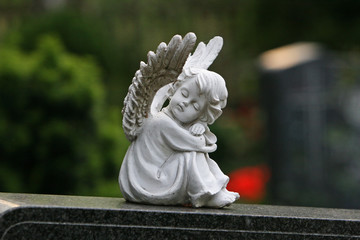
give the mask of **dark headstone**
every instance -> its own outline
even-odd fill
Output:
[[[309,239],[360,239],[360,210],[328,209],[257,205],[235,204],[230,207],[222,209],[197,209],[184,207],[154,206],[128,203],[122,199],[118,198],[84,197],[0,193],[0,240],[17,239],[56,239],[173,239]]]
[[[350,126],[346,121],[345,116],[346,110],[351,105],[340,101],[341,95],[350,95],[348,89],[339,88],[344,85],[344,80],[339,78],[341,70],[344,66],[333,56],[330,58],[328,53],[316,44],[294,44],[270,51],[264,54],[261,71],[261,82],[264,107],[267,114],[267,119],[269,159],[272,171],[272,177],[269,190],[271,202],[275,204],[349,208],[360,208],[360,168],[359,153],[360,131]],[[357,113],[360,109],[360,91],[352,90],[353,94],[352,102],[354,107],[349,112]],[[355,115],[353,123],[360,122],[359,115]],[[346,74],[352,76],[359,78],[357,74]],[[359,80],[349,79],[344,79],[349,82]],[[283,64],[276,64],[281,59]]]

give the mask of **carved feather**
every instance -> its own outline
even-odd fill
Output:
[[[213,62],[218,55],[223,45],[223,41],[222,37],[217,36],[210,40],[208,44],[206,45],[202,42],[199,43],[193,55],[190,55],[187,60],[184,66],[184,69],[189,68],[195,68],[208,69],[208,68]]]
[[[189,56],[189,54],[192,50],[193,46],[186,45],[187,42],[190,41],[196,41],[196,37],[195,34],[191,34],[191,33],[185,36],[183,41],[179,44],[178,48],[180,49],[184,49],[184,51],[176,51],[171,60],[169,64],[170,68],[175,69],[173,70],[178,70],[182,71],[183,64],[180,64],[186,61]],[[189,48],[188,50],[185,48]]]
[[[124,107],[122,111],[123,115],[123,127],[125,134],[129,141],[134,141],[141,130],[141,128],[145,118],[147,118],[151,115],[150,108],[155,95],[158,90],[165,85],[175,81],[181,73],[186,60],[195,46],[196,41],[196,37],[194,33],[189,33],[182,39],[180,35],[175,35],[171,40],[167,46],[165,43],[160,43],[155,53],[150,51],[147,56],[147,63],[140,62],[140,69],[136,72],[124,101]]]

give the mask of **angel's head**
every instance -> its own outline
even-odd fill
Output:
[[[184,71],[173,86],[171,95],[172,95],[169,105],[169,109],[175,118],[184,124],[189,124],[196,121],[200,121],[210,125],[221,115],[222,111],[221,109],[225,108],[228,94],[224,79],[217,73],[203,69],[189,68]]]

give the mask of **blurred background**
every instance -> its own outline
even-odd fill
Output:
[[[223,114],[210,128],[218,136],[218,150],[211,156],[230,177],[229,189],[241,193],[241,202],[326,207],[360,208],[360,69],[360,2],[356,0],[292,0],[225,0],[219,1],[159,0],[0,0],[0,192],[11,192],[87,195],[121,197],[117,179],[122,160],[129,143],[125,138],[121,126],[123,100],[140,61],[146,61],[147,52],[156,49],[160,42],[168,42],[174,34],[184,35],[192,30],[200,41],[207,42],[217,34],[224,38],[223,50],[210,69],[222,75],[227,83],[229,94],[228,105]]]

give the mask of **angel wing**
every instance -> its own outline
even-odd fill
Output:
[[[183,38],[179,35],[175,35],[167,45],[164,43],[160,43],[155,53],[151,51],[147,54],[148,59],[148,63],[140,62],[140,69],[136,72],[124,101],[124,106],[122,111],[123,115],[123,128],[126,136],[129,141],[134,141],[142,127],[143,120],[151,115],[151,104],[157,91],[162,87],[172,82],[176,81],[177,77],[181,74],[184,64],[195,45],[196,41],[196,35],[193,33],[189,33]]]
[[[213,62],[216,58],[221,50],[223,45],[223,38],[219,36],[216,36],[210,40],[208,44],[206,44],[202,42],[199,43],[196,49],[193,54],[189,56],[183,68],[183,72],[180,77],[181,77],[187,73],[185,72],[192,68],[193,69],[208,69],[208,68]]]

